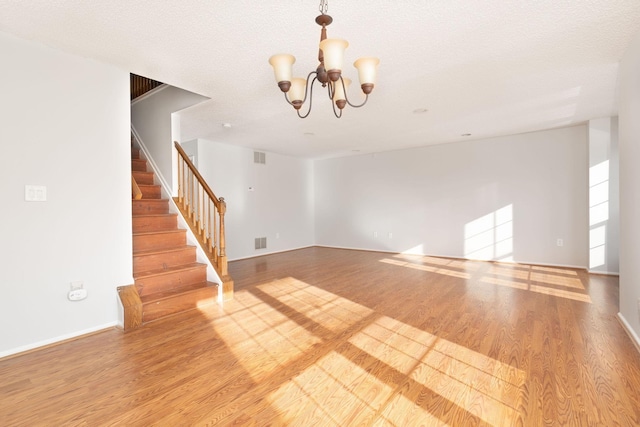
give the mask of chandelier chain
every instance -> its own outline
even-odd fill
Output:
[[[328,0],[321,0],[319,6],[319,10],[322,15],[326,14],[328,11]]]

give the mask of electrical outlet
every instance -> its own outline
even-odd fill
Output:
[[[87,296],[87,291],[84,287],[83,281],[75,281],[70,283],[70,290],[68,293],[68,299],[71,301],[79,301],[85,299]]]
[[[378,232],[376,231],[373,232],[373,237],[376,238],[378,237]]]
[[[557,245],[558,247],[562,247],[563,245],[563,239],[559,238],[557,240]]]
[[[391,239],[393,238],[393,233],[389,232],[388,234],[388,238]]]
[[[86,289],[80,288],[81,289],[77,289],[69,291],[68,295],[68,299],[71,301],[79,301],[84,299],[87,297],[87,293]]]

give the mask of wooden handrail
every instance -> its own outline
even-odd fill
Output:
[[[190,160],[188,156],[176,140],[174,143],[177,150],[180,155],[185,163],[203,187],[203,188],[216,205],[217,208],[220,203],[219,199],[215,195],[206,182],[195,167]]]
[[[233,282],[228,275],[228,269],[226,251],[225,224],[226,204],[224,198],[216,196],[191,161],[188,156],[178,142],[174,142],[178,155],[178,196],[174,200],[203,248],[223,281],[223,291],[225,300],[231,298],[233,294]]]

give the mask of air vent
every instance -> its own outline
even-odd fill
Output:
[[[266,153],[262,152],[254,151],[254,163],[259,164],[266,164]]]
[[[256,250],[261,249],[265,249],[267,246],[267,238],[265,237],[261,237],[259,238],[255,238],[255,248]]]

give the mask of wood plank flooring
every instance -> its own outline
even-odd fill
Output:
[[[595,426],[640,425],[640,356],[616,318],[618,307],[618,278],[592,275],[580,270],[479,262],[315,247],[229,263],[236,285],[235,299],[221,306],[209,305],[147,325],[129,334],[111,330],[20,356],[0,360],[0,426],[120,425],[135,426],[231,425],[358,426]]]

